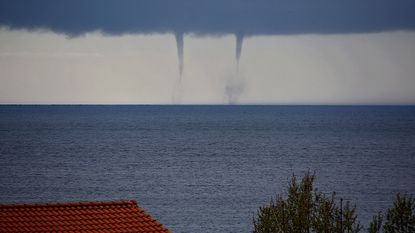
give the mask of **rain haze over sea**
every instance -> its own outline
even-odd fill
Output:
[[[2,105],[0,109],[0,203],[17,203],[112,200],[117,199],[135,199],[149,213],[174,232],[250,232],[252,228],[252,218],[260,206],[265,204],[278,193],[284,193],[288,179],[292,174],[301,175],[308,170],[315,171],[317,176],[316,187],[327,194],[335,190],[338,196],[357,204],[358,214],[362,222],[366,224],[373,214],[386,209],[390,204],[396,192],[415,193],[415,107],[397,106],[130,106],[24,106]]]

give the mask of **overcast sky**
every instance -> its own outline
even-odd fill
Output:
[[[42,1],[0,0],[0,92],[0,103],[88,103],[163,104],[177,103],[194,104],[224,104],[228,103],[249,104],[415,104],[415,1],[356,0],[344,1],[337,0],[295,1],[282,0],[252,1],[247,0],[211,1],[186,0],[178,1],[119,1]]]

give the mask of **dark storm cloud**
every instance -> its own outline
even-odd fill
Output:
[[[211,34],[240,33],[247,35],[266,34],[338,33],[371,32],[394,30],[415,30],[415,0],[409,0],[244,0],[123,0],[119,1],[97,0],[0,0],[0,24],[12,28],[35,29],[42,28],[64,33],[70,35],[77,35],[90,31],[99,30],[111,34],[134,33],[148,33],[167,32]]]

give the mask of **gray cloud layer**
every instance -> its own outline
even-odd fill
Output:
[[[74,36],[87,32],[97,30],[110,34],[175,32],[180,33],[219,34],[231,33],[249,35],[302,34],[307,33],[340,33],[375,32],[393,30],[415,30],[415,1],[411,0],[256,0],[140,0],[124,0],[120,1],[110,0],[41,0],[0,0],[0,24],[13,28],[33,29],[44,28]]]

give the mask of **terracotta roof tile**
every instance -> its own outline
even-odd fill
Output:
[[[135,201],[120,201],[116,202],[90,202],[68,203],[30,204],[0,204],[0,232],[97,232],[105,232],[109,233],[118,232],[144,232],[165,233],[169,231],[141,209],[140,209]]]

